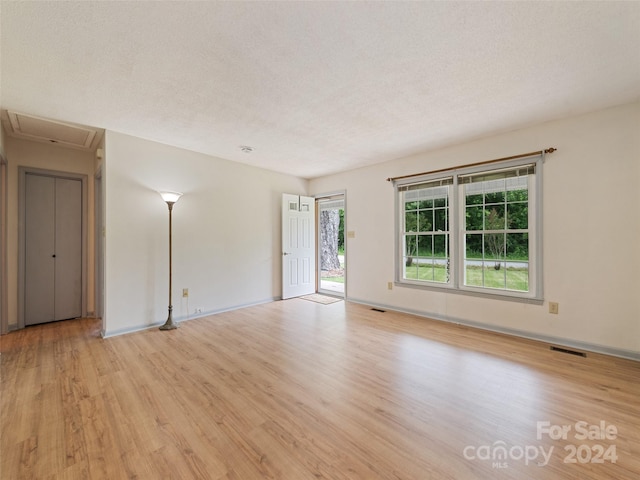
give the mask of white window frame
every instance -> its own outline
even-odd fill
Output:
[[[405,231],[405,218],[406,211],[403,203],[400,207],[398,228],[400,229],[399,248],[399,265],[400,269],[398,277],[404,283],[420,286],[426,283],[430,285],[436,284],[442,288],[451,288],[451,274],[448,282],[430,282],[418,280],[406,279],[404,274],[406,266],[405,261],[406,256],[405,246],[406,248],[405,236],[408,232]],[[449,228],[440,234],[449,234],[448,256],[450,265],[453,265],[451,258],[456,256],[456,251],[451,240],[453,237],[453,204],[453,194],[452,183],[446,183],[449,188],[447,199],[447,204]],[[435,236],[437,231],[415,232],[416,236]],[[452,178],[450,174],[449,176],[439,177],[435,180],[439,180],[445,181]],[[431,182],[423,180],[415,183],[422,184]],[[441,186],[434,186],[430,188],[441,188]],[[416,262],[421,260],[417,257]],[[418,257],[420,255],[411,255]],[[435,210],[435,206],[431,209]]]
[[[484,165],[471,166],[439,171],[437,173],[394,179],[395,207],[396,216],[395,223],[395,282],[397,286],[462,294],[539,304],[543,303],[542,246],[542,186],[544,157],[541,153],[536,155]],[[528,202],[529,258],[528,266],[529,270],[528,291],[522,291],[464,285],[465,269],[464,261],[465,257],[465,202],[463,185],[459,184],[460,177],[499,170],[516,168],[525,165],[535,165],[535,173],[529,175]],[[405,206],[401,199],[401,191],[412,185],[432,182],[453,176],[453,183],[450,188],[449,209],[449,233],[450,237],[449,254],[449,282],[445,283],[408,279],[404,278],[404,251],[405,247],[404,216]]]

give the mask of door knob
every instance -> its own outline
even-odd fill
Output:
[[[52,258],[56,258],[56,255],[54,254],[53,253]]]

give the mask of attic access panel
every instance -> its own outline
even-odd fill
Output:
[[[64,146],[86,150],[91,150],[98,133],[97,129],[50,120],[12,111],[7,111],[12,132],[14,136],[37,141],[58,144]]]

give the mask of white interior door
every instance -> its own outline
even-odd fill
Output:
[[[283,288],[282,299],[315,293],[316,288],[315,283],[315,203],[313,198],[309,197],[287,194],[283,194],[282,211],[282,254]]]

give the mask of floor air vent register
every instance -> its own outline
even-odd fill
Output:
[[[583,357],[587,358],[586,357],[586,353],[573,350],[561,347],[555,346],[550,346],[550,350],[554,351],[568,354]]]

